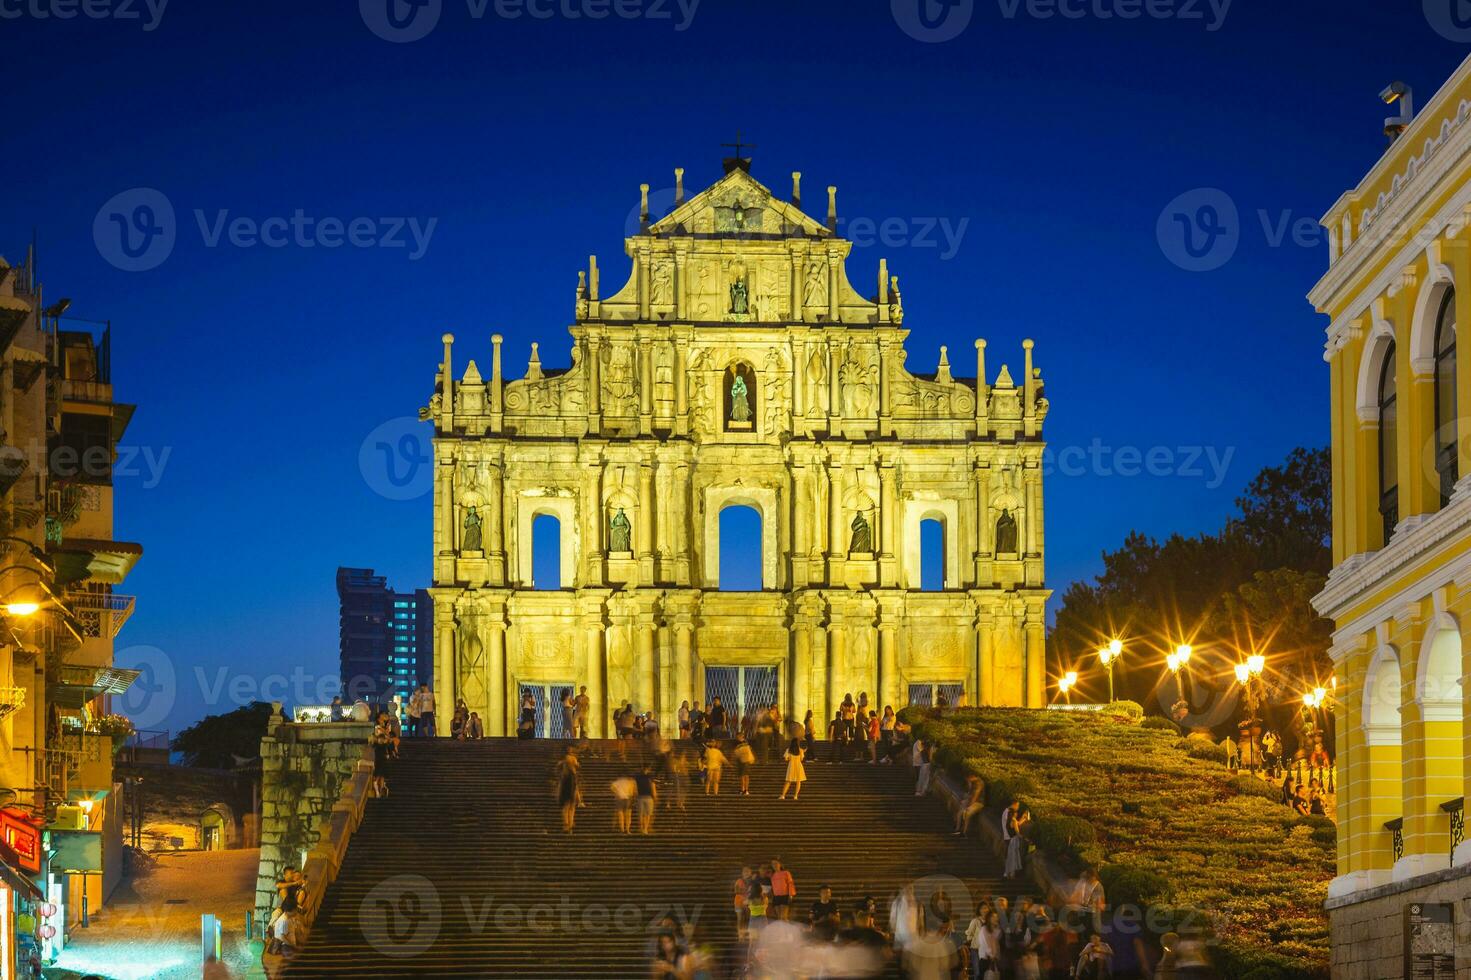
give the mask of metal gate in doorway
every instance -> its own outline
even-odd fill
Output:
[[[932,707],[940,704],[940,697],[944,696],[945,706],[955,707],[964,692],[964,682],[909,684],[909,705]]]
[[[730,667],[705,667],[705,698],[707,711],[712,698],[719,696],[728,713],[732,732],[736,731],[736,722],[778,703],[779,687],[778,668],[754,666]]]
[[[519,723],[521,706],[528,694],[533,697],[535,705],[535,737],[559,739],[571,737],[571,733],[564,729],[560,697],[564,690],[572,690],[575,695],[575,688],[572,682],[553,682],[549,683],[520,684],[514,719]]]

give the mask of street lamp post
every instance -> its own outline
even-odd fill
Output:
[[[1260,692],[1257,688],[1265,669],[1265,656],[1253,653],[1245,662],[1236,664],[1234,669],[1237,681],[1242,686],[1247,698],[1248,717],[1247,722],[1247,735],[1250,767],[1254,774],[1257,767],[1257,737],[1256,732],[1260,724],[1258,715],[1259,711]]]
[[[1109,688],[1109,701],[1111,705],[1115,700],[1115,696],[1113,670],[1114,664],[1120,657],[1122,652],[1122,644],[1120,640],[1114,638],[1108,645],[1100,649],[1098,653],[1100,660],[1107,671]]]

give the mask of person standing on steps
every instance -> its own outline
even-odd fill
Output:
[[[574,732],[576,725],[576,702],[571,688],[563,688],[559,698],[562,714],[562,737],[568,739],[575,738]]]
[[[522,701],[517,732],[518,740],[529,740],[535,738],[536,713],[534,696],[528,692],[524,697]]]
[[[836,764],[844,761],[846,754],[846,736],[847,724],[841,708],[835,714],[828,727],[828,737],[831,745],[829,762]]]
[[[587,740],[590,736],[587,727],[587,721],[590,710],[590,699],[588,695],[586,686],[580,686],[578,695],[574,700],[574,725],[575,733],[574,737],[580,740]]]
[[[917,797],[926,795],[929,789],[931,777],[932,751],[929,745],[922,742],[916,742],[916,755],[918,762],[918,769],[915,793]]]
[[[749,900],[757,879],[754,870],[749,866],[743,866],[739,875],[732,884],[732,897],[738,940],[748,940],[750,919]]]
[[[797,891],[794,879],[790,871],[785,868],[780,857],[774,857],[771,864],[772,901],[773,917],[786,920]]]
[[[388,796],[388,786],[386,778],[386,765],[389,760],[391,737],[385,716],[378,721],[371,736],[374,758],[373,785],[375,797],[384,797]]]
[[[640,833],[646,836],[651,834],[658,793],[650,767],[646,765],[634,777],[637,795],[637,805]]]
[[[744,735],[740,733],[736,740],[736,744],[731,754],[731,758],[735,767],[735,772],[740,782],[740,795],[749,796],[750,773],[756,761],[754,750]]]
[[[611,781],[610,789],[614,798],[615,829],[624,834],[631,834],[631,817],[638,791],[637,783],[630,777],[624,776]]]
[[[897,750],[896,733],[897,717],[892,706],[886,705],[880,723],[880,734],[882,763],[892,763],[894,754]]]
[[[676,736],[680,739],[685,739],[690,736],[691,720],[691,712],[689,700],[682,700],[677,715],[678,732]]]
[[[710,732],[710,738],[718,740],[727,737],[726,733],[728,714],[719,696],[715,696],[712,701],[707,720]]]
[[[418,736],[432,738],[436,737],[436,707],[434,695],[428,684],[422,684],[419,691],[421,717]]]
[[[704,771],[705,795],[718,796],[723,767],[728,761],[716,742],[712,741],[706,747],[704,755]]]
[[[800,795],[802,784],[806,780],[805,769],[803,764],[804,752],[799,739],[793,738],[784,754],[787,764],[787,770],[783,787],[779,798],[784,800],[789,789],[794,789],[792,800],[797,800]]]
[[[807,709],[802,725],[804,742],[804,747],[807,753],[807,757],[816,760],[813,754],[815,747],[815,718],[813,709]]]
[[[407,735],[411,738],[418,737],[419,733],[420,721],[422,714],[422,696],[419,689],[415,689],[411,694],[407,702],[406,711],[408,719],[407,726]],[[333,720],[340,720],[340,697],[333,700],[337,714]]]
[[[563,757],[558,766],[558,782],[557,797],[561,812],[564,833],[572,833],[575,825],[575,817],[580,795],[580,765],[570,744],[565,750]]]

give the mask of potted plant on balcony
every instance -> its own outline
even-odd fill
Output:
[[[134,730],[133,722],[127,716],[116,714],[108,714],[100,717],[96,720],[93,727],[97,734],[110,736],[113,744],[113,756],[118,753]]]

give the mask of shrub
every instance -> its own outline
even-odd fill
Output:
[[[1139,703],[1129,700],[1117,700],[1110,703],[1103,709],[1104,713],[1118,715],[1136,720],[1142,719],[1144,715],[1143,707]]]
[[[1179,728],[1174,722],[1164,716],[1146,716],[1141,723],[1141,727],[1147,729],[1157,729],[1178,732]]]
[[[983,774],[982,777],[985,784],[985,795],[987,806],[1004,807],[1014,800],[1024,797],[1035,790],[1032,782],[1026,776],[989,777]]]
[[[1066,816],[1036,816],[1027,827],[1026,836],[1036,847],[1075,871],[1088,863],[1088,858],[1097,843],[1097,833],[1092,824],[1082,818]]]
[[[1098,872],[1107,902],[1112,906],[1131,905],[1141,910],[1166,901],[1173,897],[1169,881],[1163,876],[1146,868],[1126,863],[1105,864]]]
[[[1255,796],[1276,802],[1280,800],[1280,789],[1263,780],[1251,775],[1239,775],[1230,780],[1229,785],[1238,795]]]
[[[1192,737],[1183,740],[1183,745],[1186,755],[1192,758],[1214,762],[1222,765],[1226,764],[1228,759],[1227,750],[1221,745],[1202,738]]]

